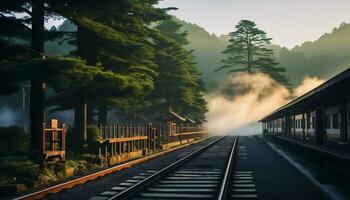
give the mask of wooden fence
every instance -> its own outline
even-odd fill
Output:
[[[206,132],[204,131],[202,126],[186,125],[182,125],[173,127],[149,124],[139,125],[127,125],[100,125],[99,127],[102,140],[99,150],[99,155],[107,157],[119,155],[125,153],[142,150],[146,152],[158,150],[162,148],[162,145],[176,142],[180,142],[188,140],[197,138],[204,137]]]

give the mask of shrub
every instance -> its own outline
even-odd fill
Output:
[[[95,154],[98,150],[98,147],[101,140],[102,142],[102,138],[98,127],[93,125],[89,125],[87,128],[87,141],[89,153],[90,152]],[[87,153],[83,151],[82,150],[81,141],[78,140],[80,140],[74,131],[74,128],[71,128],[67,130],[67,152],[71,155],[75,155],[81,153]]]
[[[98,127],[93,125],[89,125],[87,128],[88,142],[89,143],[99,142],[103,139],[102,138],[100,134],[100,131]]]
[[[91,125],[87,127],[88,145],[88,149],[90,153],[95,153],[95,155],[98,151],[98,149],[100,141],[102,141],[102,137],[101,137],[99,128],[96,126]]]
[[[39,175],[35,185],[33,186],[36,187],[44,185],[48,185],[58,181],[58,178],[54,171],[49,169],[44,169]]]

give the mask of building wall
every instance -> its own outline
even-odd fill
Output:
[[[328,142],[329,141],[336,142],[340,142],[340,123],[341,119],[340,112],[340,105],[336,105],[338,106],[331,106],[326,108],[325,111],[325,128]]]
[[[316,137],[315,129],[316,123],[316,113],[314,109],[310,111],[289,116],[290,134],[285,133],[285,128],[286,124],[282,118],[272,120],[264,123],[263,131],[268,134],[280,135],[289,136],[296,139],[301,140],[305,140],[314,141]],[[329,142],[339,143],[344,142],[344,137],[341,136],[341,105],[334,105],[325,107],[324,112],[324,124],[326,141]],[[346,113],[348,118],[346,122],[347,124],[347,135],[350,136],[350,101],[346,105]],[[350,141],[350,137],[347,137],[347,141]]]

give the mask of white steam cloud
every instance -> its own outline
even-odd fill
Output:
[[[290,101],[291,99],[299,96],[314,88],[324,82],[324,81],[314,77],[306,77],[300,86],[296,87],[294,91],[290,92],[286,87],[276,82],[267,75],[260,73],[255,74],[239,73],[228,78],[218,90],[209,96],[207,98],[209,106],[209,111],[207,115],[208,125],[209,131],[214,134],[221,134],[233,131],[256,122],[274,110]]]
[[[325,82],[325,81],[316,77],[312,77],[306,76],[300,85],[294,89],[294,96],[297,97],[301,96],[311,90],[323,83]]]

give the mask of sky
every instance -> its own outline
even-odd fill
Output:
[[[267,32],[268,36],[273,38],[272,43],[291,48],[304,42],[317,40],[321,35],[327,32],[331,32],[334,27],[338,27],[342,22],[346,22],[350,23],[350,0],[164,0],[158,5],[161,7],[177,7],[178,11],[173,11],[170,13],[187,22],[195,23],[204,28],[209,32],[217,35],[226,34],[234,30],[234,26],[242,19],[254,20],[260,28]]]

